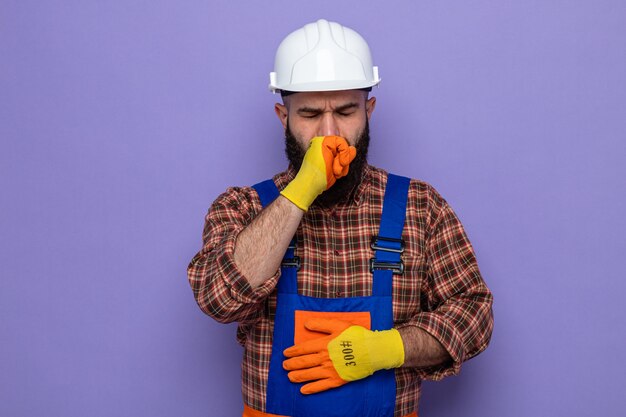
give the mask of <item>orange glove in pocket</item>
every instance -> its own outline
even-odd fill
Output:
[[[307,382],[300,390],[303,394],[312,394],[340,386],[352,381],[362,379],[371,375],[376,371],[382,369],[390,369],[400,367],[404,362],[404,348],[401,336],[396,329],[381,331],[374,331],[339,320],[318,318],[307,321],[304,326],[310,330],[326,334],[318,339],[310,340],[286,349],[284,353],[288,359],[283,362],[283,368],[289,371],[288,376],[291,382],[298,383]]]

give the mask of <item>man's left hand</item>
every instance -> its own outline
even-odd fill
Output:
[[[381,331],[374,331],[339,320],[318,318],[309,320],[305,323],[305,327],[312,331],[323,333],[328,335],[293,346],[284,351],[285,356],[289,358],[283,362],[283,367],[287,370],[290,381],[296,383],[308,382],[299,390],[304,394],[312,394],[340,386],[352,381],[362,379],[371,375],[376,371],[382,369],[390,369],[400,367],[404,362],[404,348],[401,336],[396,329]]]

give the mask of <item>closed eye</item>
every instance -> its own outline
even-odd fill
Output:
[[[298,109],[297,113],[300,117],[312,119],[318,116],[322,113],[320,109],[305,107]]]
[[[341,116],[346,117],[351,115],[355,113],[359,107],[360,106],[356,103],[347,103],[347,104],[340,106],[335,109],[335,112]]]

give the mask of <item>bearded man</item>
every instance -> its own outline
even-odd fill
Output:
[[[368,95],[379,82],[377,66],[373,68],[368,44],[357,32],[336,23],[320,20],[288,35],[277,49],[274,72],[270,73],[270,90],[281,93],[282,99],[274,108],[284,129],[289,169],[252,187],[231,187],[213,203],[205,219],[202,250],[192,259],[187,274],[200,309],[220,322],[239,322],[237,339],[244,348],[242,374],[243,416],[416,416],[422,379],[436,380],[458,373],[462,363],[486,349],[493,328],[492,297],[480,274],[470,242],[453,210],[432,186],[420,181],[394,175],[368,164],[369,124],[377,99]]]

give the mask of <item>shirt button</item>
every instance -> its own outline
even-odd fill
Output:
[[[336,295],[337,297],[341,297],[342,294],[341,291],[336,291]]]
[[[341,252],[338,250],[334,250],[334,254],[337,256],[341,255]]]

